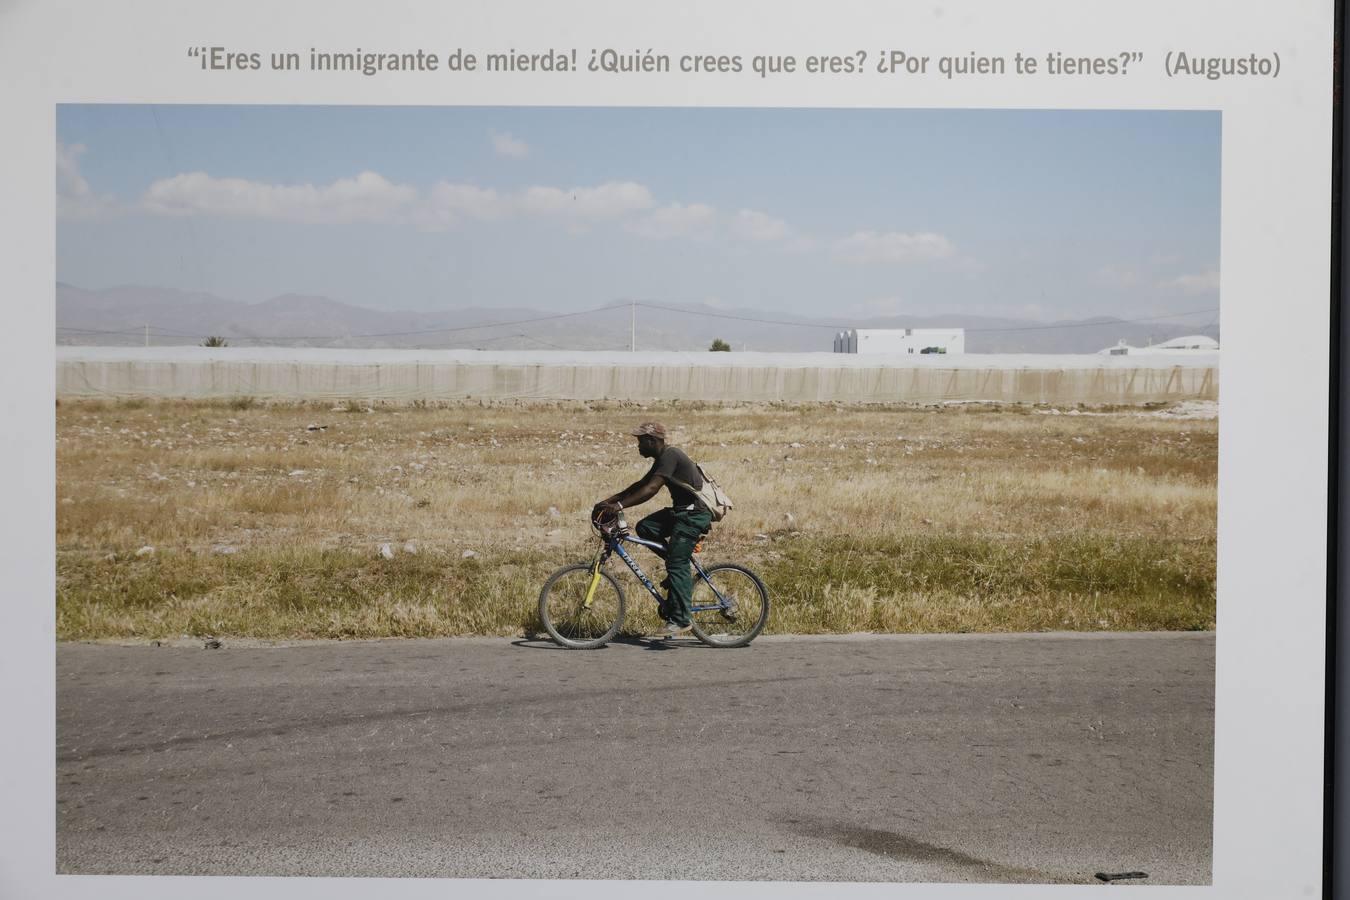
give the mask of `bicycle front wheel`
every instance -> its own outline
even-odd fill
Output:
[[[621,587],[615,578],[603,569],[595,574],[591,564],[581,563],[558,570],[545,583],[540,595],[538,612],[543,627],[556,643],[569,649],[593,649],[603,646],[617,634],[624,618],[625,598]]]
[[[734,564],[720,564],[705,568],[706,578],[696,578],[691,605],[694,610],[691,621],[693,633],[703,642],[715,647],[738,647],[746,645],[761,632],[768,620],[770,605],[767,589],[757,575],[747,568]]]

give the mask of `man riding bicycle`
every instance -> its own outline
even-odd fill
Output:
[[[669,592],[659,612],[666,624],[660,634],[669,637],[690,632],[692,583],[691,560],[695,546],[711,527],[712,515],[699,501],[694,492],[703,488],[703,478],[696,464],[681,449],[667,444],[667,430],[659,423],[648,421],[629,433],[638,438],[638,452],[645,458],[653,459],[653,465],[643,478],[616,494],[596,504],[592,512],[592,520],[605,518],[648,501],[657,494],[663,485],[669,490],[672,506],[642,518],[635,530],[639,538],[669,543],[666,558],[667,577],[663,584]]]

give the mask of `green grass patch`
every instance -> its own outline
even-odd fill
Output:
[[[789,541],[776,562],[762,573],[776,601],[775,623],[781,630],[805,633],[864,631],[891,632],[940,632],[1074,630],[1212,630],[1215,618],[1215,545],[1212,540],[1186,542],[1148,538],[1128,538],[1088,533],[1029,539],[1001,539],[955,536],[909,536],[897,539]]]
[[[1031,540],[917,535],[896,540],[789,537],[739,553],[720,554],[708,561],[740,561],[758,570],[769,588],[774,608],[767,633],[941,632],[1069,630],[1212,630],[1215,618],[1215,543],[1072,534]],[[364,553],[298,547],[272,551],[256,549],[220,556],[171,551],[144,558],[65,553],[58,557],[57,628],[60,639],[155,638],[179,635],[229,635],[260,638],[353,638],[536,634],[536,605],[539,588],[552,570],[574,560],[546,550],[463,558],[432,552],[401,554],[390,560]],[[629,599],[629,631],[656,627],[652,601],[617,562]],[[648,574],[662,571],[654,560]]]
[[[149,558],[61,558],[58,562],[57,623],[59,639],[188,635],[231,635],[264,638],[367,638],[509,633],[520,629],[533,611],[533,595],[554,563],[539,556],[486,567],[479,559],[460,559],[438,554],[403,554],[391,560],[343,551],[300,548],[276,552],[254,551],[214,556],[169,551]]]

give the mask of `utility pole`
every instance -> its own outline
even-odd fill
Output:
[[[144,338],[145,346],[148,347],[150,346],[150,327],[148,323],[144,327]]]
[[[630,301],[630,352],[635,352],[636,346],[636,342],[635,338],[636,332],[636,301]]]

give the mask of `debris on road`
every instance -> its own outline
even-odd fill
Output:
[[[1114,873],[1095,873],[1096,878],[1106,883],[1110,883],[1116,881],[1149,878],[1148,874],[1143,872],[1133,871],[1134,872]]]

